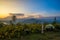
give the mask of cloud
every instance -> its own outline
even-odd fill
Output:
[[[60,11],[53,10],[49,11],[46,11],[34,12],[22,13],[13,13],[9,15],[16,15],[18,19],[19,18],[36,18],[47,17],[58,16],[60,16]]]
[[[56,16],[60,16],[60,11],[54,10],[51,10],[47,11],[42,11],[33,13],[29,13],[32,15],[33,14],[40,15],[44,17]]]
[[[22,13],[8,13],[11,15],[20,16],[24,16],[24,14]]]

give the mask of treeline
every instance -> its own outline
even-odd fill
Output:
[[[4,39],[8,40],[14,38],[21,38],[23,36],[29,35],[33,33],[41,33],[42,26],[43,25],[34,23],[32,24],[24,24],[20,23],[14,24],[6,25],[2,23],[0,23],[0,38],[1,40]],[[43,24],[44,26],[44,32],[52,31],[55,32],[60,32],[60,24],[51,24],[56,28],[52,29],[54,28],[47,29],[49,30],[45,29],[46,24],[47,25],[49,25],[45,23]]]

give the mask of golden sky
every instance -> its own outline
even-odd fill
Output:
[[[5,1],[7,0],[3,1],[5,0],[0,0],[0,18],[4,18],[4,17],[8,16],[9,13],[20,13],[24,12],[24,9],[20,3],[18,6],[16,1]],[[19,6],[20,6],[20,7],[19,8]]]
[[[59,13],[60,15],[60,8],[59,10],[60,6],[59,5],[60,1],[56,0],[58,1],[54,0],[56,1],[51,0],[47,1],[47,0],[46,1],[36,0],[37,1],[33,0],[0,0],[0,18],[3,18],[9,15],[9,13],[18,13],[31,14],[37,14],[45,16],[56,16],[60,16]],[[53,15],[51,15],[51,14],[52,14]]]

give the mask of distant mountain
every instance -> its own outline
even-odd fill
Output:
[[[40,23],[40,20],[39,20],[35,18],[29,18],[31,19],[26,19],[22,22],[25,23]]]
[[[55,17],[43,17],[39,18],[29,18],[17,19],[16,22],[28,23],[39,23],[43,22],[52,23],[53,22]],[[56,18],[56,22],[59,23],[60,23],[60,16],[57,16]],[[5,21],[7,21],[6,18]]]
[[[16,20],[19,22],[19,21],[25,23],[39,23],[43,22],[52,23],[53,22],[55,17],[44,17],[40,18],[32,18],[20,19]],[[56,22],[59,23],[60,23],[60,17],[56,17]]]

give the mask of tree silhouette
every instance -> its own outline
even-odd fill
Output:
[[[56,24],[56,18],[55,16],[53,23],[54,24]]]
[[[12,17],[12,22],[16,22],[16,16],[14,14]]]

